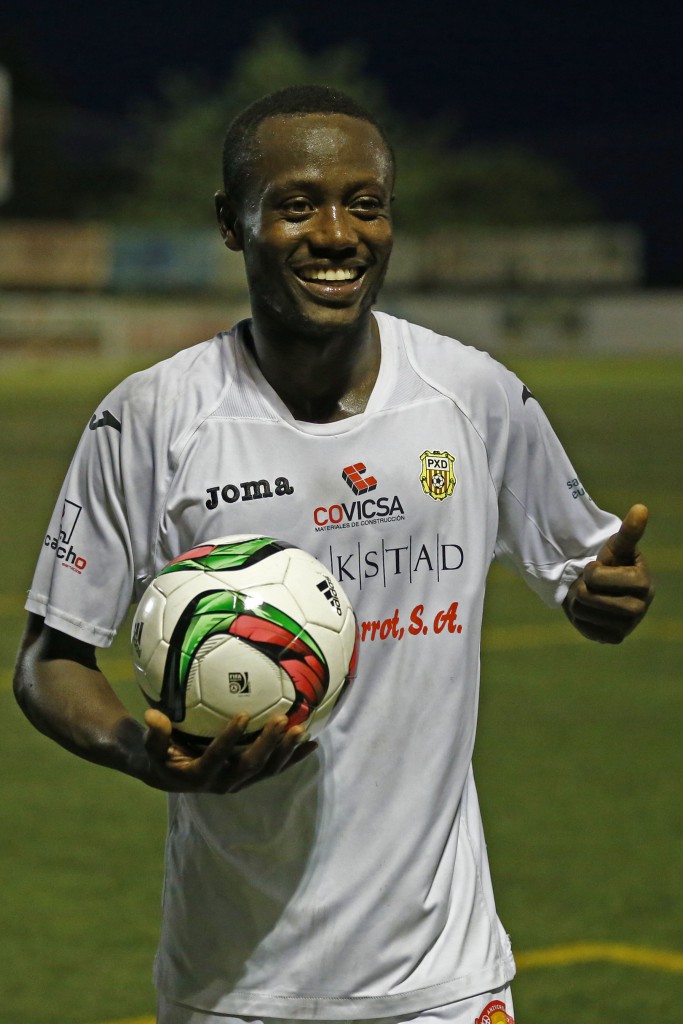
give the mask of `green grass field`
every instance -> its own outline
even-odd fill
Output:
[[[634,500],[649,504],[652,517],[644,545],[660,585],[657,600],[641,629],[619,649],[596,646],[576,636],[561,615],[545,608],[520,581],[498,569],[492,571],[485,630],[482,699],[476,767],[500,915],[511,933],[520,968],[514,991],[518,1024],[605,1024],[646,1024],[677,1020],[683,1000],[681,735],[683,714],[680,694],[683,644],[683,481],[680,474],[683,427],[683,362],[672,360],[577,361],[545,360],[513,364],[550,414],[594,500],[622,515]],[[11,1024],[87,1024],[148,1018],[155,1006],[150,976],[158,926],[165,805],[163,796],[125,778],[76,760],[33,731],[16,707],[11,693],[11,666],[23,622],[22,604],[49,515],[76,439],[100,397],[130,366],[41,362],[4,365],[0,393],[3,572],[0,582],[1,645],[0,684],[3,797],[0,803],[0,869],[8,884],[0,904],[0,1018]],[[100,661],[131,708],[142,710],[128,671],[125,635]]]

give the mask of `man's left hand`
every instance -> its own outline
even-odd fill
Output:
[[[612,535],[602,548],[595,560],[587,564],[582,573],[570,588],[563,604],[564,610],[573,626],[587,638],[604,643],[618,644],[637,626],[644,616],[654,596],[654,584],[646,563],[637,546],[647,526],[648,510],[644,505],[636,504],[629,510],[616,534]]]

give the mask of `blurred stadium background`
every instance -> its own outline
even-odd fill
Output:
[[[511,577],[494,567],[487,608],[482,705],[476,767],[501,917],[511,932],[521,968],[515,990],[517,1017],[523,1024],[674,1021],[681,1006],[683,963],[680,869],[683,840],[680,683],[683,646],[683,568],[681,450],[683,431],[683,293],[674,284],[651,283],[642,227],[603,219],[594,203],[580,202],[558,169],[527,155],[457,153],[471,170],[457,190],[447,140],[425,129],[442,177],[428,184],[449,216],[417,227],[424,198],[412,179],[431,162],[403,147],[416,215],[401,214],[395,258],[380,307],[493,352],[521,374],[548,412],[596,502],[621,514],[637,499],[651,506],[647,548],[660,588],[649,619],[622,649],[606,649],[585,643]],[[167,200],[151,215],[151,185],[127,171],[113,189],[110,216],[95,211],[85,183],[80,206],[53,208],[50,216],[17,201],[22,164],[12,146],[33,133],[23,99],[8,73],[0,76],[0,135],[5,155],[0,180],[0,475],[3,494],[0,668],[0,746],[5,784],[0,805],[0,867],[7,882],[0,908],[0,1016],[13,1024],[93,1024],[151,1020],[154,1002],[150,973],[158,926],[165,807],[162,795],[77,761],[33,732],[11,698],[11,665],[23,622],[22,603],[49,514],[76,440],[102,395],[125,374],[230,326],[249,311],[240,260],[227,254],[206,217],[167,215],[184,177],[168,183]],[[269,31],[241,58],[240,75],[261,92],[294,79],[352,78],[362,95],[369,90],[349,56],[309,58],[291,41]],[[175,87],[165,136],[155,142],[167,166],[187,152],[187,126],[212,107],[207,95]],[[101,662],[128,704],[139,713],[124,631]],[[516,219],[501,198],[512,182],[527,215]],[[550,211],[565,198],[574,215],[554,218]],[[142,120],[130,137],[152,146]],[[216,152],[215,118],[204,124]],[[392,113],[401,138],[412,129]]]

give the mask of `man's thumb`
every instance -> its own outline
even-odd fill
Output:
[[[171,742],[172,724],[167,716],[155,709],[150,709],[145,712],[144,719],[148,728],[145,738],[145,747],[152,758],[160,761],[164,760]]]
[[[648,520],[648,508],[641,504],[634,504],[627,513],[623,520],[617,533],[608,540],[598,556],[598,562],[607,565],[630,565],[634,563],[637,551],[637,546],[644,533]]]

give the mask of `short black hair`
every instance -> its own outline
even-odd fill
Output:
[[[387,148],[390,158],[393,172],[395,168],[395,155],[386,130],[375,115],[349,95],[339,90],[320,85],[296,85],[283,88],[266,95],[247,106],[232,122],[227,131],[223,146],[223,179],[225,192],[240,202],[244,197],[250,164],[254,156],[254,140],[258,127],[267,118],[280,115],[289,115],[293,116],[320,113],[327,114],[343,114],[367,122],[376,128]]]

